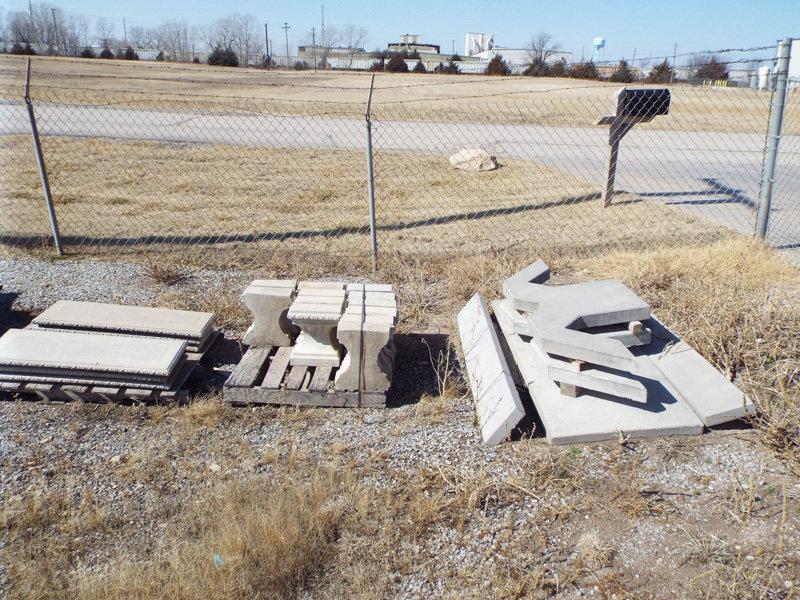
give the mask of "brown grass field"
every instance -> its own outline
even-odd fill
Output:
[[[32,64],[32,96],[42,101],[114,105],[179,110],[201,110],[312,114],[322,111],[362,119],[372,74],[363,72],[303,72],[221,68],[202,65],[34,57]],[[437,120],[577,126],[593,126],[597,118],[614,110],[614,95],[620,86],[614,83],[552,78],[417,75],[380,73],[376,75],[373,99],[375,118],[410,120]],[[771,95],[742,88],[708,88],[673,85],[670,114],[638,127],[666,130],[765,133]],[[4,89],[4,97],[22,97],[25,61],[19,57],[0,55],[0,89]],[[793,92],[787,105],[784,133],[800,133],[800,93]]]
[[[368,207],[363,154],[359,152],[270,148],[240,148],[221,145],[200,145],[70,138],[46,138],[44,151],[54,159],[48,162],[49,177],[62,236],[87,238],[83,245],[123,245],[137,239],[152,238],[150,244],[205,242],[204,250],[183,246],[191,254],[212,253],[215,246],[250,240],[267,250],[284,239],[305,238],[302,249],[342,255],[368,252]],[[619,195],[612,206],[604,209],[593,186],[546,166],[529,161],[507,160],[499,170],[477,174],[454,170],[443,156],[383,153],[376,165],[376,208],[382,251],[405,253],[454,253],[504,247],[531,240],[542,249],[574,244],[590,250],[596,247],[656,246],[727,237],[726,230],[702,218],[629,194]],[[9,168],[0,177],[0,208],[15,234],[24,237],[46,235],[48,225],[37,168],[30,158],[30,140],[23,136],[0,138],[0,154],[10,157]]]

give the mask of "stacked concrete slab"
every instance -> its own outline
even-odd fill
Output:
[[[61,331],[34,328],[30,329],[12,329],[0,338],[0,381],[21,383],[25,382],[147,389],[169,390],[185,381],[186,341],[165,338],[161,339],[121,335],[99,335],[94,333]]]
[[[203,353],[212,342],[215,334],[214,325],[214,313],[90,302],[61,300],[55,303],[32,321],[34,327],[53,330],[83,331],[95,333],[116,334],[167,338],[186,341],[188,352]]]
[[[753,405],[741,391],[651,314],[649,305],[616,279],[563,286],[543,285],[549,277],[549,267],[539,260],[503,282],[504,298],[491,304],[509,352],[532,399],[551,443],[570,443],[614,438],[621,434],[633,437],[701,433],[704,426],[712,426],[753,413]],[[513,390],[504,389],[498,397],[490,398],[472,383],[480,417],[484,403],[506,407],[506,418],[498,422],[482,421],[484,439],[493,439],[514,427],[521,418],[519,411],[510,410],[518,401]],[[471,362],[469,353],[474,341],[461,322],[476,311],[469,302],[458,318],[469,378],[496,380],[500,371],[488,358]],[[489,327],[488,313],[480,318],[484,328]]]

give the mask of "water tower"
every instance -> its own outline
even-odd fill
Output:
[[[597,36],[593,40],[592,45],[593,51],[592,49],[591,61],[594,63],[598,63],[603,62],[604,58],[604,54],[606,41],[605,38]]]

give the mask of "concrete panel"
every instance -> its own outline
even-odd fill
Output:
[[[214,314],[206,312],[187,311],[171,309],[61,300],[57,302],[32,321],[35,325],[43,327],[59,327],[91,330],[165,335],[198,341],[210,334],[213,326]]]
[[[524,411],[509,368],[483,298],[477,292],[458,314],[457,319],[462,348],[484,442],[488,444],[497,444],[505,439],[524,416]]]
[[[22,369],[28,367],[38,370],[50,370],[56,373],[75,371],[90,373],[129,374],[166,378],[185,355],[186,341],[166,338],[100,335],[90,333],[53,331],[35,328],[22,330],[12,329],[0,338],[0,368],[9,367],[18,372]]]
[[[654,316],[650,322],[652,328],[654,340],[649,349],[652,354],[653,363],[677,390],[706,426],[712,426],[755,414],[755,406],[747,396],[695,350],[666,327]]]

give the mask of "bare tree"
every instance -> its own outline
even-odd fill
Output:
[[[365,27],[357,26],[349,23],[342,31],[342,42],[345,47],[348,48],[348,56],[349,60],[348,64],[348,68],[351,68],[356,53],[362,51],[367,39],[368,33]]]
[[[188,60],[188,56],[190,52],[190,36],[188,24],[184,21],[163,21],[154,31],[156,47],[169,56],[170,60],[177,61],[181,61]]]
[[[540,32],[532,37],[526,48],[526,52],[529,60],[529,65],[542,66],[546,64],[548,58],[562,50],[560,44],[554,43],[551,34],[544,32]]]
[[[139,48],[154,49],[158,47],[158,36],[156,30],[153,28],[148,28],[140,26],[134,26],[128,29],[128,40],[131,46],[135,48]]]
[[[13,42],[19,44],[33,44],[38,43],[38,39],[34,22],[27,12],[19,11],[15,11],[8,14],[8,34]]]
[[[111,49],[112,45],[114,45],[114,32],[115,28],[114,23],[104,18],[98,18],[95,25],[95,38],[102,49]]]
[[[243,15],[238,13],[229,15],[209,24],[195,29],[195,35],[211,51],[218,48],[222,49],[233,50],[240,59],[241,64],[246,65],[249,57],[258,56],[263,52],[263,46],[260,26],[253,15]]]

